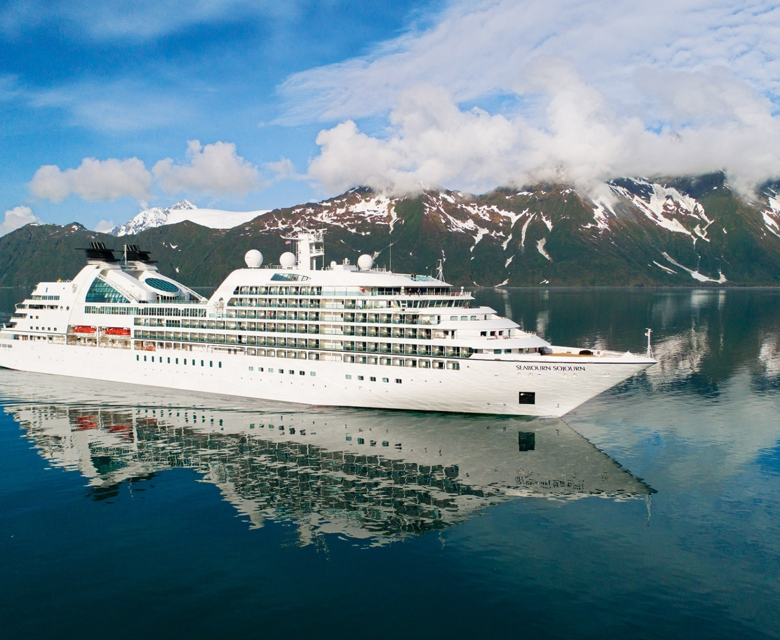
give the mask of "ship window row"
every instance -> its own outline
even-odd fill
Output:
[[[33,294],[31,297],[32,300],[55,301],[60,300],[60,296],[58,295],[37,295]]]
[[[300,298],[262,298],[232,297],[228,303],[228,307],[295,308],[356,309],[414,308],[464,308],[468,306],[469,299],[457,299],[395,300],[362,300],[327,298],[320,299]]]
[[[262,367],[256,367],[256,372],[264,372],[266,368]],[[280,368],[275,371],[280,374],[284,374],[285,370],[286,369]],[[287,371],[289,375],[295,375],[295,370],[289,369]],[[316,377],[316,372],[310,370],[309,375],[312,377]],[[298,375],[305,376],[307,372],[300,370],[302,371],[298,371]],[[255,372],[255,366],[249,366],[248,369],[251,372]],[[268,368],[267,371],[269,373],[273,373],[275,372],[274,368]],[[305,431],[302,431],[302,435],[305,435]],[[262,423],[259,427],[263,427]],[[294,433],[294,429],[290,432]],[[280,429],[284,429],[281,426]]]
[[[90,314],[122,315],[130,315],[134,316],[138,315],[139,310],[138,307],[122,306],[93,306],[87,305],[85,308],[85,313]]]
[[[397,357],[393,355],[381,356],[328,353],[300,350],[280,349],[248,348],[245,353],[250,356],[283,358],[284,359],[335,362],[353,364],[360,364],[441,370],[460,370],[460,363],[454,360],[444,360]],[[190,345],[168,342],[139,342],[134,343],[136,350],[147,351],[159,349],[169,349],[187,352]],[[244,353],[243,349],[235,352]],[[279,372],[284,370],[279,368]]]
[[[145,362],[149,361],[153,363],[155,362],[155,356],[157,359],[157,363],[164,364],[179,364],[180,358],[173,358],[165,356],[143,355],[143,361]],[[198,360],[197,358],[181,358],[183,365],[188,365],[188,359],[190,366],[197,366]],[[214,360],[199,360],[201,367],[205,367],[214,368]],[[217,368],[222,368],[222,361],[217,361]],[[141,361],[141,357],[139,353],[136,356],[136,361]]]
[[[357,286],[347,287],[286,286],[273,286],[236,286],[232,295],[309,295],[313,296],[354,295],[386,296],[391,295],[450,295],[451,289],[447,287],[361,287]]]
[[[206,321],[185,323],[184,321],[168,320],[146,323],[141,323],[136,318],[136,327],[163,327],[171,329],[202,329],[206,330],[272,333],[295,333],[333,335],[358,336],[377,338],[392,338],[423,339],[427,340],[446,337],[449,332],[435,332],[431,329],[418,328],[401,326],[360,326],[336,324],[322,324],[245,322]]]
[[[366,376],[359,375],[356,377],[358,381],[364,381]],[[373,376],[370,376],[369,379],[370,382],[376,382],[378,377]],[[354,378],[351,374],[347,374],[344,379],[351,380]],[[383,377],[382,380],[383,383],[388,383],[390,382],[389,378]],[[395,381],[396,384],[402,384],[403,380],[396,378]]]
[[[227,334],[215,334],[167,332],[154,332],[136,331],[134,338],[138,341],[135,348],[141,348],[142,340],[165,342],[235,345],[237,347],[258,347],[256,346],[307,349],[375,354],[414,355],[418,356],[464,358],[470,357],[474,352],[473,348],[456,346],[407,343],[387,343],[352,341],[345,341],[269,336],[253,336],[243,337]]]
[[[350,313],[340,314],[316,312],[284,311],[245,311],[239,318],[266,320],[288,320],[345,324],[421,325],[427,326],[439,324],[440,316],[421,316],[414,314],[356,314]],[[259,331],[266,330],[259,327],[269,324],[260,322],[247,322],[240,320],[219,320],[193,319],[173,320],[162,317],[154,318],[135,317],[134,326],[199,328],[204,329]],[[377,331],[377,327],[367,327],[367,331]],[[345,331],[352,327],[344,327]]]

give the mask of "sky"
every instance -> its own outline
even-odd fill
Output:
[[[722,170],[736,189],[748,195],[767,179],[780,177],[780,6],[761,0],[656,0],[652,3],[618,0],[432,0],[377,2],[346,0],[167,0],[93,0],[89,3],[48,0],[6,0],[0,14],[0,235],[31,221],[80,224],[101,229],[126,222],[143,209],[187,199],[201,207],[248,211],[295,205],[328,197],[363,184],[395,195],[438,187],[481,193],[496,187],[556,179],[596,193],[606,180],[616,177],[691,174]]]

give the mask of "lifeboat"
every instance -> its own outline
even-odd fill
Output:
[[[118,327],[110,327],[105,329],[105,334],[111,336],[130,336],[131,334],[130,329]]]
[[[73,328],[73,332],[79,334],[95,334],[96,332],[95,327],[87,326],[76,326]]]

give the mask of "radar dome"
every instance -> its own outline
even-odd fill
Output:
[[[373,260],[372,255],[364,254],[359,257],[358,262],[358,267],[362,270],[370,270],[373,265]]]
[[[295,266],[297,262],[297,258],[292,252],[286,252],[281,255],[279,260],[280,264],[283,268],[291,268]]]
[[[245,262],[248,268],[258,268],[262,265],[263,259],[261,252],[255,249],[252,249],[245,254]]]

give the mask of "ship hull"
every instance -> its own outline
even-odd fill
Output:
[[[562,416],[585,402],[653,364],[653,360],[634,356],[594,359],[547,357],[534,354],[520,360],[460,360],[460,370],[415,369],[403,367],[261,357],[219,351],[188,351],[173,349],[158,349],[153,352],[119,349],[51,344],[47,342],[0,340],[0,367],[30,372],[205,393],[209,393],[311,405],[530,416]]]

